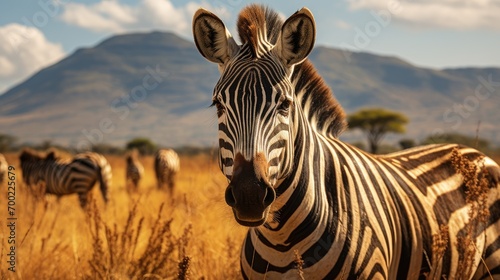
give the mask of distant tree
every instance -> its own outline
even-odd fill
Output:
[[[466,135],[458,133],[444,133],[444,134],[428,136],[427,138],[422,141],[422,144],[428,144],[449,143],[453,143],[460,144],[475,148],[482,151],[487,151],[490,147],[490,141],[476,137]]]
[[[416,146],[416,144],[415,140],[407,138],[403,138],[405,139],[401,139],[398,143],[402,149],[406,149],[411,148]]]
[[[42,140],[44,141],[34,144],[25,144],[22,146],[29,147],[30,147],[36,150],[43,151],[48,151],[52,149],[55,150],[59,151],[63,153],[69,153],[73,150],[72,149],[66,146],[59,144],[56,143],[51,140]]]
[[[0,134],[0,152],[4,152],[11,151],[13,148],[17,140],[17,138],[13,136],[5,134]]]
[[[114,155],[123,153],[123,148],[108,144],[104,143],[100,143],[92,146],[92,151],[97,153],[104,154],[114,154]]]
[[[51,141],[53,140],[45,140],[37,146],[37,148],[42,150],[46,150],[54,146],[53,142]]]
[[[350,129],[360,129],[366,134],[371,153],[377,153],[380,141],[388,133],[405,133],[405,126],[408,122],[408,118],[403,114],[380,108],[371,108],[369,109],[363,109],[348,116],[348,121]]]
[[[150,139],[146,138],[136,138],[129,141],[126,145],[126,149],[129,150],[136,148],[140,153],[140,154],[145,155],[152,154],[156,151],[157,147]]]

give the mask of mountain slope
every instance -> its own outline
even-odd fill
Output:
[[[102,142],[122,144],[134,137],[143,136],[166,146],[195,145],[213,145],[217,142],[215,113],[209,107],[213,88],[219,76],[216,66],[204,60],[197,51],[194,44],[170,33],[153,32],[145,34],[132,34],[116,36],[104,41],[95,47],[80,49],[61,61],[40,71],[27,80],[0,96],[0,132],[15,135],[23,142],[37,142],[49,139],[62,144],[83,148]],[[486,81],[489,75],[500,82],[500,69],[492,68],[431,70],[416,67],[397,58],[379,56],[366,53],[349,53],[350,60],[346,59],[344,51],[317,46],[310,58],[348,113],[361,107],[376,106],[390,108],[407,114],[411,121],[408,128],[408,137],[423,137],[430,134],[436,129],[450,130],[471,134],[475,132],[477,120],[481,120],[481,136],[495,141],[500,139],[496,126],[500,119],[500,113],[497,109],[500,94],[496,91],[481,101],[474,94],[482,76]],[[460,105],[467,106],[458,111]]]

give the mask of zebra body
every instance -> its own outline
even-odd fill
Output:
[[[71,160],[63,160],[56,158],[54,152],[51,152],[44,157],[37,153],[29,150],[24,150],[20,156],[21,166],[24,182],[28,185],[36,185],[42,182],[45,187],[45,193],[52,194],[59,196],[67,195],[76,193],[79,197],[80,205],[86,207],[88,193],[97,182],[99,182],[101,193],[105,202],[108,200],[107,193],[112,177],[111,168],[105,157],[96,153],[89,152],[78,154]]]
[[[298,251],[304,262],[302,269],[304,279],[435,279],[442,278],[481,279],[491,273],[494,279],[500,275],[500,168],[494,161],[473,149],[452,144],[423,146],[383,156],[372,155],[340,141],[337,136],[346,128],[345,114],[329,88],[307,59],[315,41],[315,24],[311,12],[304,7],[283,23],[277,14],[266,8],[252,5],[240,12],[237,28],[243,45],[238,45],[217,16],[201,8],[193,17],[193,30],[196,46],[205,58],[218,64],[221,76],[214,89],[213,104],[217,110],[219,129],[219,161],[221,170],[230,181],[225,193],[226,203],[231,207],[236,221],[242,225],[250,227],[242,248],[241,265],[243,277],[253,279],[278,279],[299,278],[294,252]],[[467,202],[467,193],[473,192],[453,163],[453,158],[463,158],[477,166],[473,171],[487,185],[480,202],[490,213],[483,220],[470,217],[470,211],[479,207],[479,202]],[[460,245],[471,235],[473,240],[472,256],[466,261]],[[441,233],[449,238],[440,251],[432,246]]]
[[[8,169],[8,164],[5,158],[1,153],[0,155],[0,186],[2,186],[3,182],[5,179],[7,175]]]
[[[126,175],[127,189],[130,191],[137,191],[139,183],[144,173],[144,168],[140,161],[139,162],[138,154],[137,150],[133,150],[126,158]]]
[[[180,169],[180,163],[179,158],[177,154],[174,150],[170,149],[159,149],[155,154],[154,165],[155,173],[157,181],[158,189],[164,189],[166,185],[170,193],[172,193],[175,186],[175,177]]]

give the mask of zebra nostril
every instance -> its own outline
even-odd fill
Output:
[[[232,191],[232,187],[230,186],[229,185],[226,189],[225,194],[225,199],[227,204],[232,207],[235,207],[236,203],[236,200]]]
[[[265,206],[269,206],[275,200],[276,196],[275,190],[271,187],[267,186],[269,187],[266,187],[266,194],[264,198],[264,204]]]

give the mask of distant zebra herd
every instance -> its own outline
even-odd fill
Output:
[[[111,185],[112,175],[112,169],[107,159],[99,153],[89,152],[77,154],[72,159],[65,159],[57,156],[55,151],[50,151],[45,153],[26,148],[20,153],[19,157],[23,180],[26,186],[43,188],[42,193],[55,195],[59,197],[77,193],[81,208],[86,208],[89,193],[98,182],[104,202],[108,202],[108,192]],[[157,187],[163,190],[166,183],[169,193],[173,195],[175,176],[180,169],[179,157],[173,149],[159,149],[155,155],[154,163],[155,177],[158,181]],[[138,192],[139,183],[144,176],[144,167],[139,159],[139,154],[137,150],[133,150],[125,157],[126,165],[125,175],[126,189],[129,193]],[[0,153],[0,185],[2,185],[7,172],[8,164],[4,156]]]

